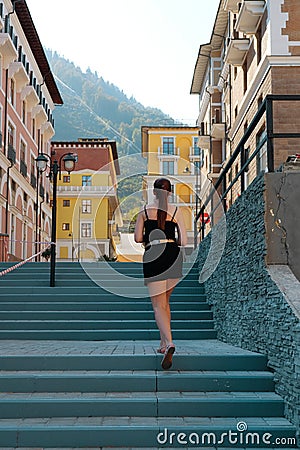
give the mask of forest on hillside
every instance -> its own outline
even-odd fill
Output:
[[[56,107],[54,113],[56,133],[54,140],[76,140],[80,137],[106,137],[117,141],[119,156],[140,152],[141,140],[141,125],[159,126],[164,125],[174,125],[174,120],[159,109],[144,106],[133,98],[129,98],[116,86],[106,81],[95,72],[93,73],[89,68],[85,73],[71,62],[60,56],[55,52],[47,51],[48,59],[64,102],[63,106]]]

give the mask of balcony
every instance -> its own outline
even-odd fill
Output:
[[[241,32],[245,34],[255,34],[265,9],[265,5],[266,5],[264,0],[245,0],[242,4],[236,25],[236,29]]]
[[[44,108],[41,104],[39,104],[33,108],[32,113],[33,118],[35,118],[36,122],[37,128],[40,128],[48,119],[48,117]]]
[[[13,164],[17,163],[16,162],[16,152],[14,148],[11,144],[8,144],[8,152],[7,157],[9,161]]]
[[[227,48],[227,50],[225,56],[225,62],[234,66],[242,66],[250,46],[250,41],[249,37],[244,39],[231,39]]]
[[[204,149],[210,149],[210,135],[200,135],[198,139],[197,145],[201,148]]]
[[[211,133],[212,138],[220,140],[225,138],[226,134],[226,124],[223,122],[219,123],[214,123],[212,124]]]
[[[230,11],[236,13],[238,12],[239,8],[239,4],[241,0],[225,0],[224,4],[224,8],[226,11]]]
[[[0,33],[0,53],[2,57],[2,65],[3,69],[8,69],[10,63],[17,59],[18,55],[18,53],[9,34],[7,33]]]
[[[173,159],[178,159],[180,154],[180,149],[175,147],[169,149],[169,152],[164,151],[164,149],[160,147],[158,147],[158,157],[164,159],[164,158],[169,160],[175,158]]]
[[[16,89],[18,93],[21,92],[24,87],[28,84],[30,80],[22,62],[12,62],[9,66],[9,78],[14,78],[16,85]]]
[[[20,173],[25,177],[27,177],[27,167],[26,163],[22,160],[20,160]]]
[[[48,119],[48,121],[42,125],[41,130],[42,135],[43,134],[45,142],[51,139],[54,136],[55,132],[51,122],[50,123]]]
[[[33,86],[29,85],[27,85],[22,89],[21,96],[21,101],[26,100],[27,107],[27,111],[30,112],[32,112],[33,108],[39,103],[39,98]]]

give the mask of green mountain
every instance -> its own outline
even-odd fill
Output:
[[[140,153],[141,143],[141,125],[174,125],[174,120],[160,110],[155,108],[145,107],[133,98],[129,98],[116,86],[106,81],[96,73],[92,73],[89,69],[84,73],[70,61],[47,49],[47,57],[63,99],[64,105],[56,107],[54,111],[56,133],[53,140],[76,140],[80,137],[105,137],[117,141],[118,155],[122,156],[136,153]]]

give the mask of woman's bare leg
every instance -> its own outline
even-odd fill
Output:
[[[160,344],[161,348],[166,346],[172,343],[171,320],[169,301],[167,296],[166,289],[166,281],[159,281],[157,282],[152,282],[148,283],[148,287],[151,299],[156,322],[160,332],[161,342]]]

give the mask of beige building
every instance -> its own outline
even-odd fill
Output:
[[[225,167],[226,175],[218,189],[220,193],[224,192],[233,180],[237,179],[225,200],[228,208],[234,200],[260,172],[278,170],[291,154],[299,153],[300,143],[300,118],[299,111],[300,103],[294,95],[300,94],[300,0],[220,0],[215,22],[209,43],[201,45],[195,67],[191,89],[191,94],[199,94],[199,115],[197,123],[199,127],[199,145],[204,151],[204,164],[210,177],[216,180]],[[226,165],[231,158],[230,167]]]

